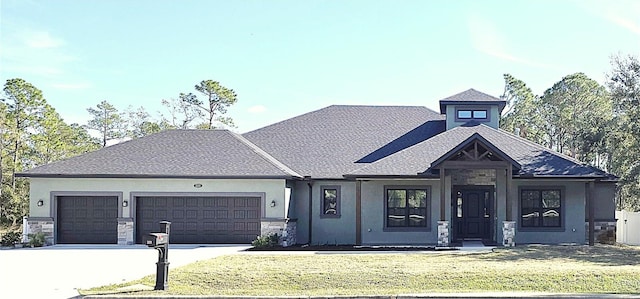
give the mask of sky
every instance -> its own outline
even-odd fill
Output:
[[[550,1],[374,1],[283,1],[273,0],[207,1],[203,0],[167,1],[75,1],[0,0],[0,80],[22,78],[42,90],[46,99],[68,123],[85,124],[90,117],[86,109],[106,100],[121,111],[142,106],[154,117],[168,113],[160,101],[177,97],[180,92],[195,92],[194,86],[203,80],[210,79],[236,91],[239,100],[227,113],[236,123],[235,132],[244,133],[292,117],[331,105],[410,105],[425,106],[437,111],[439,100],[471,88],[499,97],[504,91],[503,74],[508,73],[525,82],[538,95],[569,74],[581,72],[604,85],[612,54],[640,55],[640,1]]]

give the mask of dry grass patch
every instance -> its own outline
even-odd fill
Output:
[[[157,294],[212,295],[357,295],[444,292],[509,291],[559,292],[576,293],[640,293],[640,248],[611,246],[522,246],[509,249],[498,249],[490,253],[465,254],[451,252],[439,253],[365,254],[333,254],[285,255],[245,254],[225,256],[196,263],[170,271],[170,291],[148,292]],[[111,292],[124,286],[136,284],[154,285],[155,277],[151,276],[132,282],[85,290],[84,294]]]

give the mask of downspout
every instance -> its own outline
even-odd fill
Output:
[[[313,209],[313,202],[312,198],[313,192],[313,181],[307,176],[305,176],[305,180],[308,180],[307,184],[309,188],[308,195],[309,200],[308,211],[308,244],[311,245],[312,243],[312,239]]]

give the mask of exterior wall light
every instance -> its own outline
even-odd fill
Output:
[[[270,203],[271,208],[272,207],[275,207],[276,205],[275,199],[274,201],[273,199]]]
[[[42,207],[44,205],[44,201],[42,200],[38,200],[37,202],[37,206],[40,207]]]
[[[125,200],[122,202],[122,206],[124,207],[128,207],[128,202],[129,201]]]

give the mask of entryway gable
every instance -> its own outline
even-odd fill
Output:
[[[478,133],[474,133],[474,134],[437,159],[432,162],[430,169],[440,169],[443,163],[453,161],[463,163],[465,164],[469,162],[507,162],[516,170],[521,169],[521,165],[512,158],[483,137]]]

